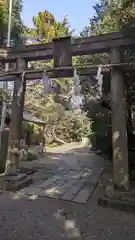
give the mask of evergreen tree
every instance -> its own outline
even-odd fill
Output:
[[[22,43],[22,35],[24,27],[21,18],[22,4],[22,0],[13,0],[12,11],[11,31],[11,43],[17,45]],[[8,28],[8,24],[9,10],[9,6],[10,0],[2,0],[0,4],[0,29],[1,27],[0,38],[1,42],[0,43],[1,45],[5,45],[6,43]]]

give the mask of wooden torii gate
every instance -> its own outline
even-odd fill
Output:
[[[0,72],[0,81],[14,80],[14,89],[12,105],[12,112],[9,142],[9,147],[10,151],[14,146],[19,149],[21,127],[24,105],[24,101],[26,86],[26,80],[41,78],[44,70],[37,70],[29,71],[27,68],[28,61],[32,61],[48,59],[54,59],[54,68],[48,71],[49,77],[70,77],[73,75],[72,56],[88,55],[98,53],[109,53],[110,60],[113,67],[111,69],[111,86],[112,108],[112,131],[113,153],[113,171],[114,183],[119,187],[124,186],[122,187],[128,188],[129,184],[128,161],[127,131],[126,126],[126,112],[124,83],[123,70],[116,65],[121,62],[120,49],[123,48],[128,47],[135,44],[134,40],[124,36],[120,33],[112,33],[99,36],[94,36],[86,38],[71,39],[70,37],[55,39],[51,43],[35,45],[23,46],[15,48],[0,49],[0,61],[5,62],[16,62],[16,71],[6,73]],[[11,164],[15,165],[8,154],[6,170],[11,169]],[[22,74],[25,72],[23,85],[21,95],[18,97],[18,90],[22,83]],[[87,76],[92,70],[83,71],[84,75],[87,71]],[[126,63],[125,68],[131,70],[127,68],[135,68],[133,66],[128,67]]]

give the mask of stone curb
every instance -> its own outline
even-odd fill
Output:
[[[98,203],[101,207],[106,208],[111,208],[122,211],[127,212],[135,213],[135,204],[133,202],[120,200],[116,199],[107,198],[103,197],[104,198],[100,197],[102,198],[98,198]]]

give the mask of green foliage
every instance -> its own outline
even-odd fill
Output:
[[[24,157],[21,158],[21,161],[33,161],[38,159],[38,155],[34,153],[28,152],[26,158],[24,154]]]
[[[135,2],[132,0],[116,0],[108,1],[110,0],[105,1],[99,0],[97,4],[95,4],[94,8],[95,12],[94,16],[90,19],[89,24],[89,25],[84,28],[80,35],[84,37],[94,35],[98,35],[117,31],[121,31],[126,35],[134,36],[135,32]],[[101,64],[106,63],[106,59],[109,57],[105,54],[104,55],[98,54],[96,54],[96,55],[88,57],[81,57],[78,59],[78,63],[79,62],[87,64]],[[127,49],[125,53],[125,57],[129,59],[133,59],[134,55],[134,49]],[[85,91],[84,90],[84,95],[86,95]]]
[[[34,128],[34,124],[28,123],[29,122],[25,122],[24,121],[23,126],[24,131],[32,133]]]
[[[64,114],[59,122],[57,122],[56,129],[56,133],[57,137],[58,137],[63,140],[70,142],[75,141],[81,141],[82,137],[86,137],[90,135],[91,129],[91,125],[90,123],[84,114],[81,113],[65,112],[65,114]]]
[[[20,0],[13,0],[12,10],[12,14],[11,31],[11,37],[12,43],[17,45],[22,43],[22,35],[24,27],[21,19],[22,3],[22,1]],[[9,6],[9,0],[4,0],[0,2],[0,30],[1,28],[0,35],[0,43],[1,45],[5,45],[5,41],[7,38],[8,24]]]
[[[38,159],[38,155],[34,153],[28,152],[27,158],[26,161],[30,161],[37,160]]]
[[[51,148],[59,146],[58,143],[54,142],[47,144],[47,147]]]
[[[28,36],[31,36],[36,38],[40,40],[39,43],[46,42],[50,42],[53,38],[62,37],[68,36],[72,34],[73,30],[70,30],[70,29],[67,16],[66,15],[62,21],[57,21],[57,20],[54,15],[46,10],[45,11],[39,12],[38,12],[37,16],[34,16],[33,19],[34,28],[32,29],[29,28],[25,31],[28,32]]]

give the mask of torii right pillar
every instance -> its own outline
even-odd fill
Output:
[[[112,134],[113,156],[113,180],[116,187],[128,189],[129,187],[129,178],[128,157],[128,152],[127,133],[126,112],[125,90],[124,77],[121,69],[117,67],[114,67],[111,72],[111,86],[112,108]],[[120,54],[121,56],[119,49],[115,48],[111,50],[111,63],[120,63],[121,59]]]

